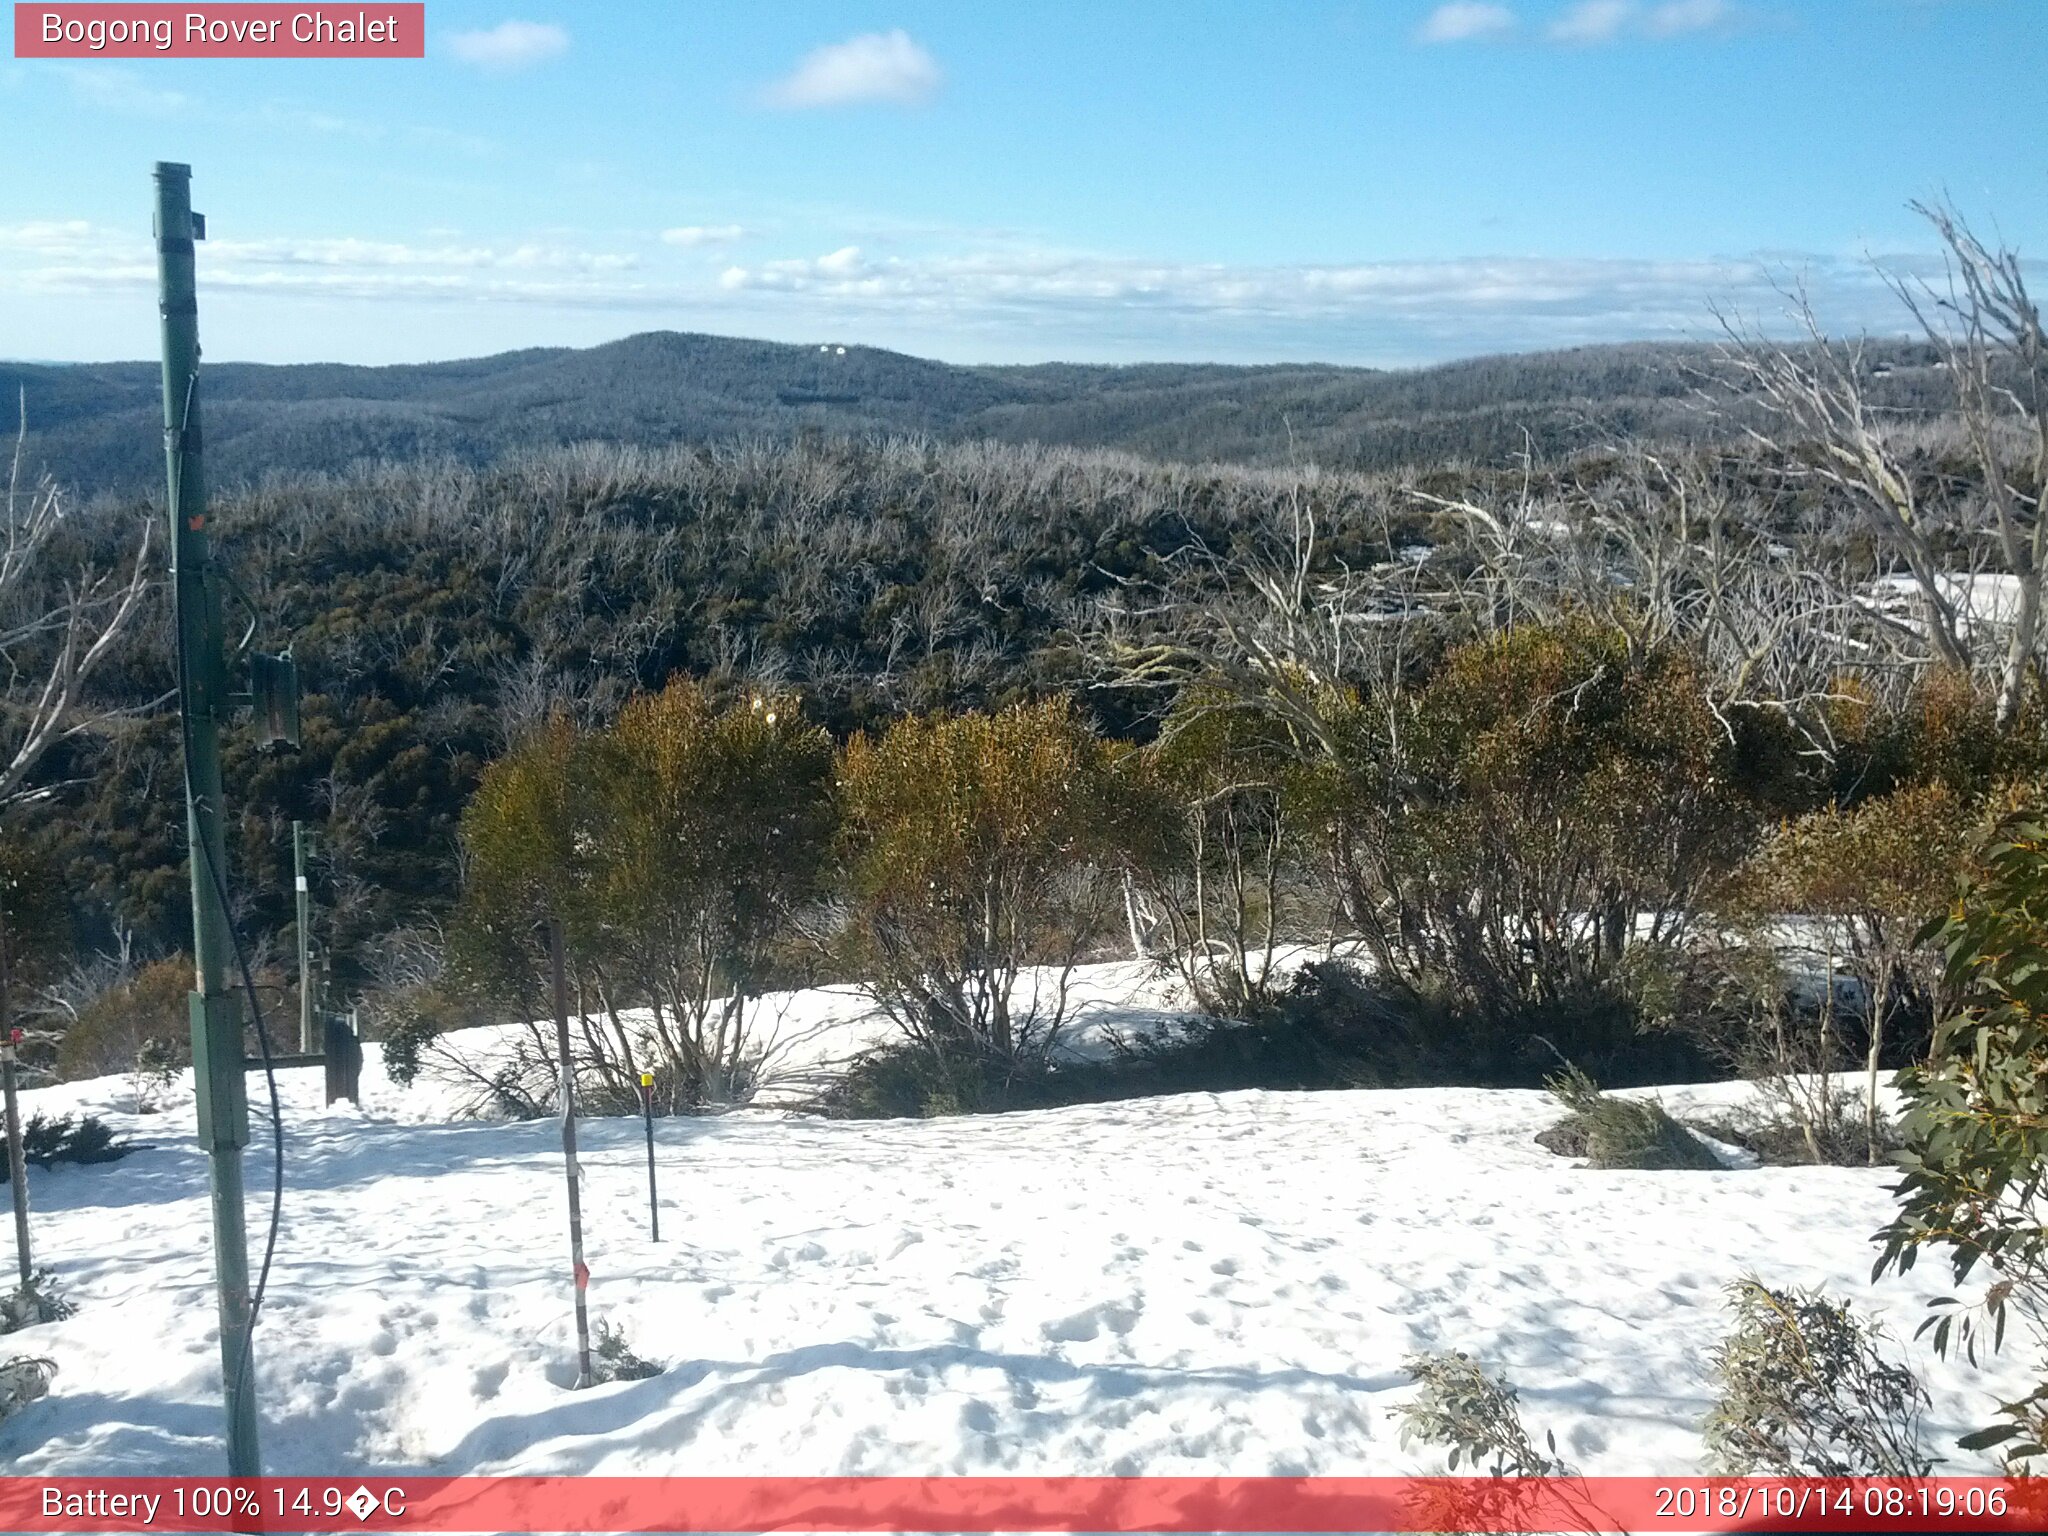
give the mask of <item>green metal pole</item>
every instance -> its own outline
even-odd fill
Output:
[[[310,911],[309,883],[306,864],[307,840],[303,822],[295,819],[292,825],[293,839],[300,990],[300,1052],[311,1053],[314,1049],[314,1014],[310,938],[309,933]]]
[[[211,565],[201,450],[194,240],[204,236],[204,223],[191,211],[188,165],[159,162],[156,167],[155,233],[158,251],[169,518],[186,778],[196,980],[190,1010],[199,1138],[210,1158],[213,1226],[230,1475],[260,1476],[242,1155],[249,1136],[242,1021],[229,981],[230,937],[223,897],[226,867],[219,743],[220,724],[229,708],[219,583]]]

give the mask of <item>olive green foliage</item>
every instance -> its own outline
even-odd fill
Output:
[[[465,999],[436,984],[421,984],[380,991],[372,996],[367,1005],[368,1022],[379,1040],[386,1074],[402,1088],[417,1080],[435,1040],[450,1030],[488,1021],[486,1016]]]
[[[750,1005],[773,969],[798,914],[824,890],[832,823],[833,746],[823,731],[804,720],[795,698],[760,694],[721,711],[701,685],[679,679],[661,693],[633,700],[601,742],[591,792],[602,804],[599,901],[605,951],[623,985],[652,1008],[657,1057],[674,1069],[672,1091],[692,1100],[726,1101],[747,1096],[746,1076],[759,1052],[751,1033]]]
[[[1132,810],[1124,832],[1132,847],[1133,927],[1141,924],[1140,903],[1160,935],[1159,957],[1176,972],[1193,1000],[1209,1013],[1240,1019],[1271,1001],[1278,989],[1275,949],[1328,917],[1328,901],[1315,867],[1314,847],[1304,824],[1310,793],[1300,765],[1272,721],[1252,711],[1236,709],[1198,685],[1178,701],[1156,741],[1134,759]]]
[[[1820,1291],[1775,1290],[1747,1277],[1729,1288],[1735,1326],[1710,1357],[1719,1391],[1702,1433],[1716,1473],[1740,1476],[1852,1477],[1861,1476],[1925,1477],[1936,1463],[1923,1446],[1920,1418],[1928,1398],[1909,1368],[1884,1358],[1881,1331]]]
[[[1381,970],[1493,1021],[1504,1050],[1528,1063],[1541,1033],[1574,1058],[1596,1061],[1627,1052],[1640,1015],[1630,996],[1634,978],[1652,971],[1645,952],[1673,952],[1687,937],[1701,892],[1744,848],[1756,809],[1738,770],[1746,759],[1713,712],[1695,667],[1681,650],[1637,650],[1615,629],[1577,620],[1516,630],[1457,647],[1426,682],[1342,709],[1340,751],[1329,769],[1333,854],[1346,914],[1356,924]]]
[[[2001,1407],[1997,1420],[1963,1442],[1972,1448],[1997,1447],[2016,1465],[2048,1456],[2048,1207],[2043,1184],[2048,1178],[2048,819],[2031,809],[2005,819],[1982,858],[1980,874],[1930,936],[1945,954],[1944,983],[1955,1005],[1937,1028],[1929,1059],[1900,1073],[1897,1083],[1906,1104],[1899,1213],[1882,1233],[1877,1272],[1910,1270],[1924,1249],[1940,1252],[1958,1286],[1978,1277],[1987,1284],[1977,1308],[1944,1296],[1926,1322],[1938,1351],[1959,1344],[1973,1356],[1987,1324],[1992,1348],[2002,1347],[2009,1318],[2016,1314],[2026,1326],[2043,1380],[2031,1394]]]
[[[1316,961],[1296,970],[1284,991],[1243,1020],[1210,1014],[1158,1031],[1113,1040],[1107,1056],[1059,1062],[937,1055],[908,1038],[865,1053],[830,1083],[811,1108],[836,1118],[904,1118],[1051,1107],[1181,1093],[1253,1090],[1290,1091],[1463,1081],[1460,1023],[1407,991],[1341,962]]]
[[[1653,1099],[1619,1099],[1603,1093],[1580,1069],[1569,1067],[1546,1084],[1553,1097],[1570,1112],[1556,1132],[1562,1145],[1579,1150],[1596,1169],[1713,1170],[1723,1166],[1711,1150]]]
[[[1845,808],[1826,807],[1783,824],[1767,837],[1734,883],[1732,905],[1762,924],[1788,914],[1807,918],[1816,931],[1823,983],[1817,1001],[1792,1022],[1762,1010],[1768,1028],[1754,1033],[1744,1054],[1772,1059],[1762,1070],[1787,1102],[1805,1102],[1784,1080],[1792,1075],[1835,1070],[1837,1047],[1852,1030],[1858,1036],[1866,1071],[1864,1134],[1867,1161],[1877,1162],[1885,1148],[1877,1094],[1879,1070],[1888,1052],[1917,1056],[1931,1027],[1935,962],[1919,936],[1950,900],[1978,834],[1970,804],[1939,778],[1904,786]],[[1842,979],[1855,983],[1854,1018],[1842,1020]],[[1814,1140],[1831,1116],[1818,1108],[1802,1120]],[[1814,1035],[1806,1044],[1787,1042],[1787,1029]]]
[[[677,1112],[746,1098],[759,1050],[750,1033],[751,1006],[798,911],[820,890],[831,826],[831,745],[788,698],[755,698],[720,710],[698,684],[681,681],[629,704],[612,728],[589,732],[558,715],[538,736],[490,766],[463,821],[469,878],[451,945],[456,972],[472,993],[524,1005],[533,1017],[552,1015],[547,930],[556,926],[562,935],[579,1054],[605,1104],[638,1105],[640,1071],[653,1070],[661,1103]],[[651,1010],[651,1028],[630,1026],[623,1014],[636,1006]],[[400,1063],[420,1032],[416,1027],[402,1037]]]
[[[189,999],[194,974],[189,959],[174,957],[151,963],[107,986],[82,1004],[64,1026],[57,1045],[56,1062],[60,1077],[73,1079],[132,1072],[142,1065],[145,1054],[175,1069],[189,1061],[190,1024]]]
[[[878,736],[857,735],[842,752],[838,771],[850,949],[863,979],[895,1022],[937,1061],[985,1057],[1008,1063],[1044,1057],[1066,1016],[1068,976],[1115,900],[1123,794],[1112,752],[1062,700],[986,714],[917,716],[900,720]],[[1027,965],[1047,968],[1019,982]]]
[[[1401,1366],[1420,1391],[1400,1412],[1403,1445],[1417,1442],[1447,1449],[1446,1472],[1457,1473],[1463,1467],[1467,1476],[1514,1477],[1557,1477],[1568,1470],[1556,1454],[1554,1436],[1546,1435],[1546,1449],[1538,1450],[1521,1421],[1516,1391],[1503,1373],[1491,1372],[1462,1351],[1410,1355]]]

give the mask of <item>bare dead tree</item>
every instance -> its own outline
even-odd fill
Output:
[[[31,778],[50,748],[103,722],[112,711],[93,708],[86,695],[89,681],[142,601],[150,577],[154,527],[147,518],[125,568],[52,571],[53,545],[68,516],[59,486],[47,475],[25,475],[26,413],[24,394],[5,496],[4,527],[0,527],[0,716],[0,806],[39,794]]]
[[[1944,358],[1957,419],[1976,471],[1976,487],[1929,506],[1906,458],[1908,433],[1871,400],[1861,345],[1827,338],[1802,290],[1790,292],[1803,342],[1797,348],[1765,340],[1721,316],[1728,342],[1720,354],[1727,380],[1758,402],[1778,423],[1778,430],[1744,429],[1792,476],[1814,478],[1847,494],[1880,547],[1905,566],[1918,611],[1920,637],[1935,662],[1958,669],[1982,668],[1991,672],[2000,727],[2017,718],[2042,639],[2041,582],[2048,537],[2040,516],[2040,491],[2048,474],[2048,341],[2016,250],[1987,246],[1950,204],[1913,204],[1943,240],[1947,277],[1944,287],[1895,275],[1887,280]]]
[[[2004,728],[2017,716],[2040,638],[2042,570],[2048,553],[2048,521],[2041,518],[2041,494],[2048,485],[2048,343],[2039,309],[2028,293],[2017,251],[1987,248],[1951,204],[1913,204],[1914,209],[1931,223],[1947,247],[1947,289],[1895,280],[1893,286],[1946,359],[1961,421],[1977,462],[1999,553],[2016,589],[2013,603],[1999,606],[2006,639],[1997,667],[1996,720]],[[2019,484],[2018,461],[2030,457],[2031,494]]]
[[[1803,289],[1789,293],[1804,340],[1798,347],[1766,340],[1717,310],[1726,339],[1719,361],[1730,383],[1757,401],[1780,424],[1776,432],[1745,425],[1744,432],[1789,478],[1812,478],[1843,493],[1858,510],[1878,543],[1906,565],[1918,600],[1925,638],[1939,663],[1967,670],[1971,651],[1913,475],[1894,444],[1890,426],[1869,399],[1861,343],[1836,343],[1825,334]]]

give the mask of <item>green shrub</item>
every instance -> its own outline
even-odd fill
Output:
[[[44,1270],[37,1270],[28,1280],[0,1298],[0,1333],[9,1333],[74,1315],[75,1307],[65,1296],[55,1276]]]
[[[1850,1477],[1859,1476],[1925,1477],[1935,1463],[1922,1446],[1920,1417],[1928,1398],[1910,1370],[1883,1357],[1880,1330],[1819,1291],[1778,1291],[1747,1277],[1730,1288],[1736,1326],[1710,1358],[1720,1391],[1702,1432],[1717,1472],[1740,1476]]]
[[[1768,837],[1724,897],[1757,922],[1768,923],[1790,913],[1810,919],[1821,933],[1823,967],[1829,982],[1811,1026],[1824,1038],[1840,1039],[1845,1021],[1858,1033],[1866,1078],[1863,1118],[1866,1160],[1874,1165],[1885,1150],[1877,1093],[1879,1071],[1888,1055],[1894,1062],[1916,1058],[1928,1039],[1936,964],[1920,935],[1951,899],[1975,839],[1976,812],[1951,789],[1938,782],[1905,787],[1845,809],[1829,807],[1788,822]],[[1840,1020],[1835,979],[1853,980],[1858,996],[1852,1020]]]
[[[1305,779],[1284,731],[1265,714],[1238,708],[1217,688],[1199,683],[1181,692],[1157,740],[1127,760],[1129,791],[1121,834],[1131,875],[1133,941],[1176,974],[1198,1007],[1220,1017],[1241,1018],[1270,1004],[1286,980],[1275,955],[1284,942],[1314,929],[1327,915],[1327,895],[1314,875],[1317,858],[1304,817]],[[1141,908],[1153,921],[1151,935],[1138,932]]]
[[[665,1368],[662,1364],[638,1356],[631,1348],[623,1331],[601,1319],[596,1325],[596,1339],[593,1350],[593,1378],[596,1383],[649,1379],[662,1374]]]
[[[190,1063],[189,1042],[177,1042],[162,1036],[153,1036],[143,1042],[137,1052],[133,1072],[137,1113],[154,1112],[159,1106],[159,1100]]]
[[[896,1042],[865,1053],[824,1092],[814,1108],[843,1118],[902,1118],[1026,1109],[1193,1092],[1317,1090],[1430,1083],[1456,1067],[1456,1038],[1443,1018],[1414,996],[1341,962],[1312,962],[1295,973],[1286,992],[1246,1020],[1206,1017],[1177,1021],[1145,1034],[1112,1039],[1110,1054],[1093,1060],[1019,1061],[968,1052],[937,1053],[916,1042]]]
[[[860,1119],[918,1118],[1041,1107],[1060,1101],[1053,1096],[1051,1069],[1042,1063],[1005,1062],[984,1051],[934,1049],[928,1042],[906,1039],[886,1043],[861,1054],[825,1088],[812,1107],[831,1118]]]
[[[822,891],[832,833],[832,750],[825,732],[805,721],[794,698],[760,696],[720,709],[704,686],[679,678],[659,693],[633,698],[610,729],[592,732],[562,717],[488,767],[461,824],[469,871],[449,950],[455,978],[469,994],[540,1016],[552,1015],[548,929],[559,930],[575,1009],[605,1026],[583,1029],[578,1065],[617,1105],[637,1104],[639,1070],[655,1073],[657,1104],[667,1113],[745,1101],[756,1085],[761,1049],[753,1034],[756,1005],[801,909]],[[414,1018],[398,1034],[397,1070],[415,1070],[426,1023]],[[620,1015],[634,1006],[649,1009],[653,1024],[629,1039]]]
[[[655,1018],[637,1053],[656,1074],[656,1102],[674,1111],[747,1101],[759,1076],[754,1007],[799,912],[823,891],[833,830],[833,751],[828,735],[805,718],[794,696],[758,694],[723,708],[696,682],[678,678],[661,692],[631,700],[601,742],[588,791],[600,801],[597,896],[605,933],[604,960],[612,985],[646,1001]],[[636,1075],[628,1069],[615,1084],[628,1098],[637,1095]]]
[[[59,1077],[71,1080],[133,1072],[146,1046],[176,1056],[189,1050],[190,1016],[189,997],[193,982],[192,962],[179,956],[151,963],[103,990],[81,1006],[65,1027],[59,1040],[56,1065]]]
[[[1419,693],[1362,706],[1344,749],[1340,868],[1348,873],[1347,912],[1373,947],[1380,971],[1416,984],[1437,986],[1480,1015],[1513,1029],[1531,1007],[1627,996],[1625,962],[1646,924],[1667,944],[1681,935],[1703,888],[1739,856],[1755,813],[1740,787],[1737,756],[1691,657],[1678,649],[1639,649],[1620,630],[1583,619],[1520,628],[1455,649]]]
[[[1547,1452],[1538,1450],[1521,1422],[1516,1391],[1503,1373],[1491,1373],[1463,1352],[1409,1355],[1401,1367],[1421,1391],[1400,1413],[1402,1441],[1442,1447],[1448,1451],[1446,1471],[1457,1474],[1462,1463],[1468,1476],[1515,1477],[1556,1477],[1568,1470],[1555,1453],[1554,1436],[1546,1435]]]
[[[1896,1078],[1905,1102],[1898,1215],[1878,1236],[1883,1245],[1874,1273],[1910,1270],[1923,1248],[1941,1250],[1959,1287],[1983,1269],[1990,1280],[1976,1307],[1954,1297],[1938,1298],[1926,1323],[1939,1353],[1958,1343],[1974,1358],[1982,1324],[1988,1323],[1992,1350],[2003,1346],[2009,1316],[2018,1315],[2030,1334],[2042,1383],[2021,1399],[2001,1405],[1995,1421],[1961,1441],[1967,1449],[1999,1447],[2015,1469],[2048,1455],[2048,1135],[2043,1095],[2048,1079],[2048,816],[2028,811],[2003,822],[1973,885],[1929,937],[1945,951],[1944,983],[1956,1005],[1937,1028],[1929,1059]]]
[[[1116,892],[1122,797],[1111,752],[1064,699],[990,713],[901,718],[879,736],[855,735],[840,756],[838,772],[850,946],[856,967],[888,1016],[938,1059],[985,1055],[1007,1063],[1043,1058],[1067,1018],[1067,977],[1101,927]],[[1042,984],[1018,983],[1031,964],[1053,971]]]
[[[1614,1098],[1602,1092],[1581,1070],[1571,1067],[1545,1084],[1554,1098],[1570,1112],[1545,1142],[1555,1149],[1571,1149],[1570,1155],[1584,1155],[1596,1169],[1676,1170],[1716,1170],[1723,1166],[1712,1151],[1654,1100]]]
[[[50,1119],[37,1112],[23,1129],[23,1156],[27,1162],[46,1169],[58,1163],[95,1164],[119,1160],[135,1149],[131,1144],[116,1141],[110,1128],[96,1116],[86,1114],[75,1120],[69,1114]]]
[[[416,1081],[434,1042],[449,1032],[492,1022],[491,1014],[441,985],[419,983],[390,987],[372,992],[364,999],[363,1012],[367,1025],[379,1040],[387,1076],[403,1088]]]

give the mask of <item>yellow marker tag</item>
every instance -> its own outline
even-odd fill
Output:
[[[654,1078],[652,1074],[644,1071],[640,1076],[640,1082],[643,1087],[652,1087],[654,1083]]]

